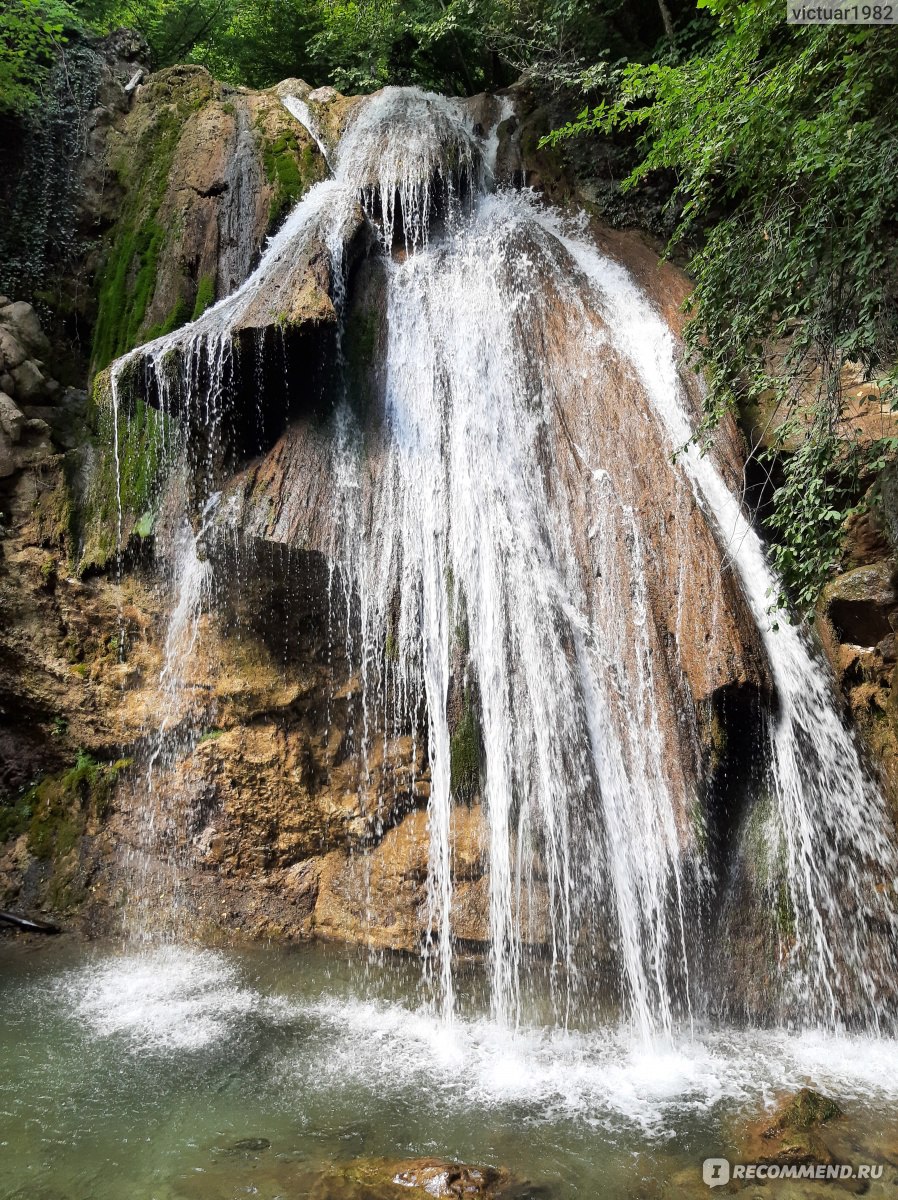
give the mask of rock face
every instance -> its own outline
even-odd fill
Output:
[[[146,855],[145,811],[151,804],[138,768],[161,712],[177,733],[177,752],[167,753],[161,778],[188,818],[177,825],[164,807],[157,815],[182,877],[177,903],[208,936],[328,937],[415,952],[428,932],[429,780],[426,725],[367,727],[362,680],[333,647],[345,637],[331,575],[333,460],[325,420],[329,384],[312,378],[334,351],[336,316],[331,250],[313,230],[300,254],[275,263],[276,277],[241,309],[233,352],[251,365],[256,344],[278,365],[277,345],[305,384],[299,397],[279,396],[276,380],[246,372],[236,408],[264,411],[261,431],[235,425],[228,448],[213,464],[239,545],[211,535],[203,551],[215,565],[216,594],[198,617],[195,645],[175,699],[167,688],[166,614],[176,604],[161,564],[176,538],[173,511],[159,504],[161,424],[153,409],[135,406],[120,423],[115,448],[105,376],[95,386],[87,446],[83,427],[69,451],[60,421],[49,431],[40,521],[29,512],[21,449],[11,450],[10,484],[23,494],[6,554],[8,595],[33,595],[5,639],[17,646],[4,686],[26,714],[7,743],[5,897],[105,929],[129,882],[117,871],[124,846]],[[241,285],[287,208],[328,169],[320,147],[282,107],[285,93],[306,100],[324,145],[332,147],[359,103],[293,80],[263,94],[222,87],[200,68],[183,67],[152,75],[116,108],[93,157],[120,215],[94,268],[100,285],[94,340],[94,365],[180,325]],[[720,729],[746,712],[731,697],[764,693],[770,687],[752,623],[731,577],[718,573],[718,550],[691,493],[679,479],[639,389],[620,362],[609,356],[602,391],[619,399],[599,420],[577,391],[560,392],[559,486],[575,499],[571,540],[586,594],[594,605],[630,604],[595,573],[592,460],[612,463],[615,492],[643,516],[649,577],[646,633],[658,683],[659,718],[684,842],[693,836],[687,794],[727,761]],[[477,731],[460,661],[452,688],[454,785],[459,789],[452,827],[453,928],[460,943],[482,947],[490,927],[487,835],[479,791]],[[343,231],[344,261],[351,288],[342,349],[354,386],[368,397],[372,446],[381,420],[382,277],[361,209]],[[42,370],[42,335],[31,314],[12,304],[2,349],[14,389],[0,416],[9,447],[23,445],[28,417],[18,402]],[[659,305],[672,313],[687,284],[640,242],[596,228],[595,233],[647,284]],[[522,922],[524,942],[539,946],[549,938],[549,885],[535,882]],[[563,378],[569,296],[545,301],[555,323],[546,342],[547,371]],[[500,134],[496,172],[512,182],[523,172],[514,121]],[[679,712],[697,710],[702,737],[682,753]],[[738,438],[728,426],[717,451],[725,467],[738,464]],[[615,576],[627,590],[632,546],[616,544]],[[470,101],[486,128],[501,112],[495,97]],[[694,569],[683,579],[676,564],[686,543]],[[75,778],[79,752],[96,765]],[[124,553],[115,555],[117,521]]]
[[[206,453],[205,432],[222,415],[210,405],[185,416],[186,400],[160,415],[161,387],[127,396],[116,428],[107,375],[97,374],[91,403],[52,379],[53,352],[31,307],[0,300],[0,507],[3,511],[0,652],[0,902],[51,912],[94,931],[114,928],[132,882],[121,863],[159,856],[178,865],[170,906],[202,936],[294,939],[315,936],[414,952],[427,936],[430,774],[426,714],[398,723],[364,708],[365,664],[348,664],[341,652],[353,627],[333,574],[334,462],[328,426],[337,353],[366,406],[365,435],[373,446],[365,488],[375,494],[385,457],[377,445],[384,410],[382,260],[372,253],[372,226],[358,207],[341,237],[349,296],[341,297],[324,228],[276,264],[270,287],[248,299],[231,337],[239,413],[206,463],[233,536],[178,527],[174,491],[190,489],[169,420],[183,421],[192,453]],[[107,236],[85,267],[99,282],[93,337],[94,367],[176,329],[238,290],[293,203],[328,172],[324,153],[281,104],[288,93],[308,103],[325,148],[332,147],[360,102],[292,80],[259,94],[220,85],[199,67],[176,67],[149,77],[131,93],[111,77],[106,115],[95,123],[83,205]],[[561,465],[555,485],[570,501],[572,554],[591,613],[629,608],[635,587],[634,542],[610,526],[602,530],[614,573],[597,571],[596,528],[605,493],[594,462],[607,463],[615,493],[640,522],[647,579],[642,632],[657,688],[654,699],[682,844],[697,838],[691,795],[711,794],[749,739],[770,682],[752,619],[691,490],[678,473],[641,389],[622,357],[608,353],[601,388],[616,401],[599,413],[597,397],[560,384],[551,453]],[[460,654],[450,684],[454,804],[450,845],[454,936],[464,945],[481,950],[490,930],[489,869],[474,700]],[[825,603],[834,631],[872,642],[865,652],[885,656],[894,602],[891,577],[873,563],[860,562]],[[673,327],[688,283],[642,240],[594,225],[595,238],[637,276]],[[195,623],[191,654],[173,656],[168,641],[180,598],[166,572],[184,536],[196,537],[197,575],[211,562],[216,590],[189,614]],[[442,1195],[495,1194],[499,1177],[419,1163],[402,1185]],[[548,325],[527,327],[544,340],[546,371],[562,380],[576,331],[565,315],[573,295],[547,294]],[[521,153],[520,129],[512,118],[500,129],[496,173],[509,182],[552,172]],[[551,887],[537,877],[522,919],[524,943],[543,948],[550,940]],[[728,477],[739,478],[741,442],[734,424],[724,425],[714,452]],[[161,723],[171,732],[153,789],[147,789],[145,766]],[[487,126],[499,112],[495,97],[469,101]],[[176,376],[187,361],[187,343],[174,344],[167,364]],[[166,844],[147,841],[146,812],[153,810]],[[626,630],[617,649],[622,677],[631,651]],[[725,818],[710,805],[711,836],[723,835]],[[145,382],[150,350],[129,360]],[[609,333],[599,313],[592,315],[597,339]],[[540,246],[527,243],[516,252],[539,259]],[[282,381],[288,374],[302,385],[292,394]]]
[[[131,110],[108,132],[104,151],[107,168],[117,189],[122,213],[109,240],[105,263],[100,271],[99,309],[94,337],[94,363],[100,367],[138,342],[178,327],[233,290],[247,277],[264,241],[306,189],[326,174],[326,164],[316,144],[288,113],[275,92],[254,93],[220,85],[201,67],[173,67],[155,74],[136,90]]]
[[[888,516],[895,509],[887,476],[881,509],[848,520],[841,572],[825,588],[818,605],[817,622],[823,644],[856,723],[872,754],[873,763],[878,767],[894,811],[898,811],[898,627],[898,543],[893,538]]]

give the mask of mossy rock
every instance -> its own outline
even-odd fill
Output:
[[[470,800],[478,790],[480,781],[480,751],[481,733],[480,724],[473,698],[466,692],[464,696],[461,716],[450,738],[450,785],[453,795],[460,799]]]
[[[106,264],[101,279],[92,351],[93,369],[101,369],[135,346],[178,327],[190,317],[190,305],[186,297],[180,298],[163,321],[149,328],[144,321],[155,290],[160,258],[177,230],[166,228],[156,219],[167,192],[172,165],[184,127],[189,118],[213,98],[217,85],[204,68],[175,67],[153,74],[142,96],[139,109],[132,114],[118,154],[110,160],[123,194],[122,212],[109,238]]]
[[[74,766],[62,774],[45,777],[20,796],[0,803],[0,843],[27,833],[28,850],[37,858],[43,860],[64,858],[76,847],[90,820],[103,818],[108,810],[118,777],[131,764],[128,758],[103,765],[87,754],[79,754]]]
[[[166,474],[165,445],[173,445],[177,438],[176,422],[130,394],[127,379],[123,382],[118,419],[118,467],[115,452],[115,421],[108,370],[96,376],[89,411],[90,438],[86,447],[75,455],[67,475],[69,482],[69,505],[67,516],[73,568],[77,574],[105,567],[118,551],[118,516],[121,507],[123,550],[133,534],[142,539],[152,535],[160,490]]]
[[[765,1137],[770,1138],[815,1128],[844,1115],[843,1111],[837,1102],[809,1088],[802,1088],[793,1096],[784,1101],[780,1106],[772,1123],[764,1132]]]

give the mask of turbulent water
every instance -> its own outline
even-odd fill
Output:
[[[504,1032],[464,1001],[453,1025],[415,1006],[414,967],[369,981],[369,995],[362,994],[360,963],[324,947],[231,953],[168,946],[138,953],[93,953],[60,945],[29,956],[0,946],[0,1110],[4,1118],[0,1194],[7,1200],[83,1196],[98,1200],[208,1200],[252,1195],[267,1200],[346,1193],[324,1187],[316,1173],[361,1157],[441,1153],[466,1162],[503,1162],[534,1185],[515,1195],[624,1199],[661,1193],[672,1200],[694,1200],[709,1193],[701,1180],[702,1158],[728,1150],[733,1116],[759,1111],[777,1092],[809,1083],[839,1097],[848,1112],[838,1151],[885,1165],[883,1185],[870,1188],[871,1199],[889,1196],[896,1170],[898,1045],[878,1039],[770,1032],[700,1031],[687,1043],[650,1052],[621,1032],[534,1027]],[[809,1184],[780,1184],[774,1195],[807,1200]],[[833,1184],[820,1184],[814,1196],[832,1193]]]
[[[747,807],[732,831],[731,857],[756,856],[756,909],[781,907],[775,1008],[810,1025],[890,1026],[896,860],[885,804],[866,773],[807,634],[769,611],[777,588],[757,536],[712,454],[689,445],[692,412],[671,330],[626,269],[594,245],[584,224],[552,212],[528,191],[495,190],[497,131],[476,129],[462,104],[409,89],[387,89],[358,107],[330,158],[334,175],[299,202],[246,282],[191,325],[135,351],[113,368],[117,424],[124,392],[139,383],[163,410],[205,430],[191,495],[209,527],[229,535],[230,507],[208,508],[218,486],[214,449],[240,368],[233,334],[289,306],[293,265],[315,240],[328,247],[337,317],[347,309],[345,247],[361,202],[382,268],[383,335],[374,401],[365,408],[344,368],[332,418],[331,592],[363,698],[359,753],[388,731],[424,729],[429,767],[429,859],[425,973],[445,1019],[456,1012],[454,826],[458,806],[480,800],[486,833],[490,1013],[501,1026],[518,1023],[534,946],[544,958],[559,1024],[597,1009],[597,986],[622,1008],[645,1040],[704,1013],[718,958],[741,953],[710,945],[714,912],[726,908],[726,888],[739,872],[722,873],[713,862],[701,761],[701,708],[693,682],[725,636],[727,596],[749,613],[772,686],[751,749]],[[189,655],[212,583],[202,551],[205,529],[175,544],[172,617],[160,694],[161,720],[147,767],[150,788],[158,762],[176,751],[168,715],[179,711],[179,664]],[[690,571],[702,569],[733,579],[708,608],[686,605]],[[458,725],[466,726],[479,766],[474,780],[452,779]],[[658,592],[670,561],[683,590],[667,597],[672,628],[660,632]],[[657,479],[648,478],[635,446],[650,447]],[[311,125],[308,105],[287,101],[293,116]],[[637,418],[616,428],[625,397]]]

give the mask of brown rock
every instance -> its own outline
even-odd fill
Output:
[[[881,560],[854,569],[836,578],[825,588],[822,600],[823,611],[831,623],[840,641],[859,646],[874,646],[893,632],[889,617],[898,603],[895,585],[895,567],[890,560]]]

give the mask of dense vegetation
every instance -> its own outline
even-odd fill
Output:
[[[696,281],[687,333],[690,350],[707,381],[706,433],[730,410],[749,411],[772,425],[764,455],[776,486],[770,519],[778,565],[794,600],[809,605],[839,557],[845,518],[877,497],[876,480],[897,452],[893,440],[858,432],[850,403],[860,380],[876,386],[884,407],[895,402],[898,349],[898,30],[887,27],[788,27],[782,0],[677,0],[71,0],[16,0],[0,17],[0,108],[26,110],[40,93],[45,70],[67,38],[126,25],[139,29],[149,44],[154,67],[185,60],[206,64],[220,79],[261,87],[293,74],[355,92],[392,81],[463,93],[509,81],[523,70],[575,118],[551,136],[551,141],[613,137],[637,148],[627,188],[666,178],[678,244]]]
[[[121,27],[135,28],[148,42],[154,68],[185,61],[204,64],[221,80],[260,87],[295,74],[348,91],[369,90],[388,83],[415,84],[453,92],[472,92],[511,80],[524,69],[535,69],[555,85],[577,79],[588,67],[605,57],[648,53],[671,19],[668,0],[443,0],[70,0],[12,0],[13,8],[0,26],[0,69],[21,76],[22,86],[15,92],[0,73],[0,106],[21,105],[33,97],[48,59],[48,36],[60,42],[74,30],[102,33]]]
[[[777,427],[767,458],[779,468],[771,524],[777,535],[774,558],[799,605],[811,604],[839,554],[845,518],[876,497],[875,480],[897,449],[893,437],[872,438],[853,421],[859,380],[875,382],[883,406],[896,404],[898,347],[898,30],[886,27],[788,27],[780,0],[699,0],[719,22],[714,37],[697,53],[623,65],[613,72],[609,97],[555,134],[552,140],[599,131],[638,130],[642,157],[626,184],[633,188],[657,171],[673,172],[678,224],[674,239],[691,247],[690,268],[697,284],[689,305],[688,343],[707,381],[706,429],[732,409],[752,407]]]

